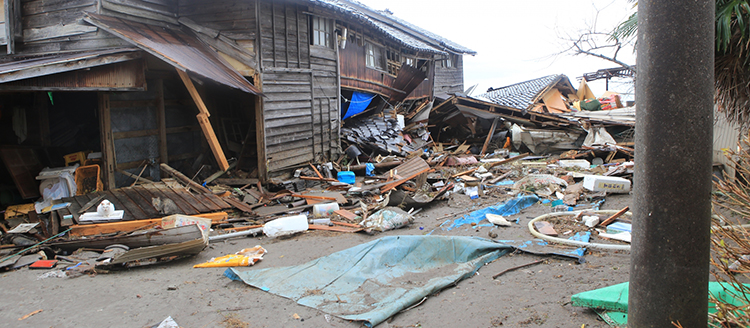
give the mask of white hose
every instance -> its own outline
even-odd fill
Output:
[[[572,212],[559,212],[546,214],[533,219],[528,223],[528,227],[531,234],[538,238],[548,241],[560,244],[582,247],[597,249],[614,250],[624,250],[629,251],[631,247],[630,245],[624,245],[606,244],[585,242],[560,238],[544,235],[536,231],[533,224],[538,221],[550,218],[564,216],[575,216],[583,211],[574,211]],[[613,214],[619,212],[616,210],[600,210],[596,211],[585,211],[588,212],[593,212],[597,214]],[[624,215],[632,216],[632,212],[627,212]]]

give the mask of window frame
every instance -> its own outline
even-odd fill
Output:
[[[384,48],[381,46],[370,41],[365,41],[365,63],[366,67],[383,71],[386,69],[385,60]]]
[[[333,35],[332,20],[328,18],[319,16],[312,16],[310,26],[311,33],[310,38],[310,45],[315,46],[330,48],[333,46]]]

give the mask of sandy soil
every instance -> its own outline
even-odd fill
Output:
[[[36,279],[46,271],[22,269],[0,275],[0,327],[151,327],[171,315],[181,327],[243,327],[240,323],[248,323],[247,327],[358,327],[362,324],[345,321],[313,309],[298,305],[294,301],[270,294],[223,277],[224,268],[193,269],[192,265],[259,244],[269,250],[265,258],[252,269],[295,265],[387,235],[411,234],[462,235],[489,238],[490,231],[497,233],[497,240],[529,240],[533,238],[526,228],[528,221],[551,210],[549,206],[537,204],[510,218],[520,218],[520,223],[507,228],[462,226],[447,232],[437,227],[446,220],[456,218],[456,214],[496,204],[503,199],[486,196],[478,200],[470,200],[463,195],[452,195],[450,200],[436,202],[416,215],[416,221],[410,227],[375,235],[311,231],[286,239],[272,239],[264,237],[243,238],[212,244],[198,256],[165,264],[94,276]],[[591,310],[570,306],[570,296],[577,293],[627,281],[629,273],[629,254],[610,251],[593,251],[586,254],[587,263],[577,264],[572,261],[551,258],[543,263],[507,273],[494,280],[490,277],[506,269],[540,259],[536,256],[525,254],[506,255],[480,269],[477,275],[430,297],[419,306],[396,315],[377,327],[582,327],[607,327]],[[632,204],[630,195],[610,195],[601,209],[619,209]],[[38,310],[44,311],[19,321],[22,316]]]

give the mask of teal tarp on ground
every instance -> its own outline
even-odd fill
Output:
[[[388,236],[360,245],[296,266],[243,271],[232,268],[226,270],[225,275],[231,279],[243,281],[250,285],[277,295],[292,299],[303,305],[349,320],[362,321],[369,326],[374,326],[428,296],[472,275],[482,266],[511,251],[512,247],[482,238],[455,236]]]

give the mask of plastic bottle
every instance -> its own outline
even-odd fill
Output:
[[[326,218],[322,218],[324,219],[314,219],[307,221],[310,223],[308,224],[323,225],[331,225],[331,223],[330,219]]]
[[[280,218],[266,223],[263,227],[264,234],[273,238],[292,234],[305,231],[309,229],[307,215],[303,214],[293,216]]]
[[[312,211],[313,217],[327,217],[332,215],[334,211],[338,210],[340,209],[338,203],[332,202],[334,203],[323,203],[315,204]]]

